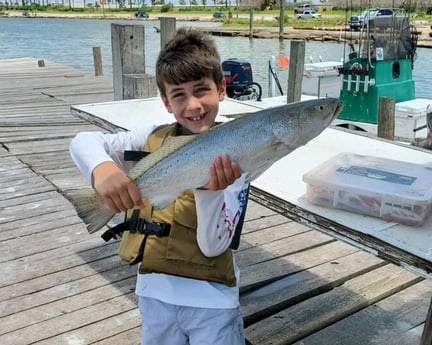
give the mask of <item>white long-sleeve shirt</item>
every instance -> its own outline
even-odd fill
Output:
[[[234,233],[235,226],[244,206],[242,196],[247,188],[246,174],[244,174],[225,190],[219,191],[194,190],[197,212],[198,223],[197,232],[197,242],[203,254],[208,257],[217,256],[226,250],[231,243]],[[136,289],[137,295],[157,299],[167,303],[178,305],[205,308],[236,308],[239,304],[239,291],[238,286],[230,287],[222,284],[159,273],[138,274]],[[77,135],[70,144],[70,151],[72,159],[86,178],[90,183],[93,169],[102,162],[113,161],[126,172],[132,167],[133,163],[123,161],[124,150],[142,150],[149,134],[154,130],[155,126],[111,134],[105,134],[98,132],[84,132]],[[239,270],[234,261],[235,273],[238,285],[239,279]]]

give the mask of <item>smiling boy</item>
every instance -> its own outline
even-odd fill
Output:
[[[131,262],[140,262],[136,288],[142,320],[142,345],[237,345],[244,344],[243,323],[239,308],[239,271],[230,248],[240,215],[244,210],[248,184],[246,174],[242,174],[238,165],[227,156],[216,157],[210,169],[208,183],[197,189],[185,191],[171,204],[163,210],[153,208],[131,179],[126,175],[132,163],[125,161],[123,153],[128,150],[152,152],[174,136],[203,133],[214,126],[219,106],[225,95],[225,85],[218,52],[213,41],[199,31],[180,29],[175,36],[160,53],[156,65],[156,78],[161,98],[168,112],[172,113],[176,122],[158,127],[154,126],[139,128],[139,122],[136,130],[111,134],[95,132],[80,133],[72,140],[70,148],[72,158],[108,206],[115,212],[127,211],[128,217],[138,217],[144,223],[151,222],[164,230],[157,234],[141,234],[139,229],[128,229],[124,231],[120,248],[121,256]]]

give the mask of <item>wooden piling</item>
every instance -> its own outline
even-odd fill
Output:
[[[168,41],[174,37],[176,30],[176,18],[168,17],[160,17],[160,48],[163,49]]]
[[[254,16],[254,12],[252,8],[250,8],[249,13],[249,38],[252,38],[253,36],[253,26]]]
[[[113,72],[114,100],[130,99],[130,94],[136,94],[134,90],[140,89],[148,84],[149,80],[147,80],[149,76],[145,74],[145,31],[144,26],[132,25],[111,24],[112,54]],[[141,75],[141,86],[137,86],[138,80],[138,75]],[[131,73],[134,77],[130,77]]]
[[[101,52],[101,48],[99,47],[93,47],[93,58],[94,64],[95,76],[102,76],[103,74],[102,57]]]
[[[123,99],[140,99],[152,97],[156,97],[158,95],[158,91],[156,81],[156,77],[146,74],[138,73],[140,74],[125,74],[123,77],[124,82],[123,93]]]
[[[288,82],[287,99],[287,103],[291,103],[293,102],[300,101],[301,97],[302,85],[302,81],[304,68],[305,54],[305,40],[292,40],[290,47],[290,58],[289,73]]]
[[[381,138],[389,139],[390,140],[394,140],[395,124],[395,100],[392,98],[384,97],[380,97],[379,102],[378,127],[377,132],[377,136]]]
[[[279,40],[281,40],[283,39],[284,29],[284,2],[280,1],[279,0],[280,5],[279,6]]]

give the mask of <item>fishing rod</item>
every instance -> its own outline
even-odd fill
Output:
[[[283,91],[279,80],[276,73],[275,72],[270,61],[270,59],[268,63],[270,73],[271,73],[275,81],[281,95],[283,95]]]

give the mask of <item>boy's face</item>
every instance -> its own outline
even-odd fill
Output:
[[[218,88],[212,78],[207,77],[199,80],[187,82],[177,85],[169,84],[165,83],[166,95],[162,97],[163,102],[170,113],[173,113],[177,122],[190,131],[194,133],[199,133],[207,131],[214,124],[219,108],[219,102],[223,100],[225,93],[225,82]]]

